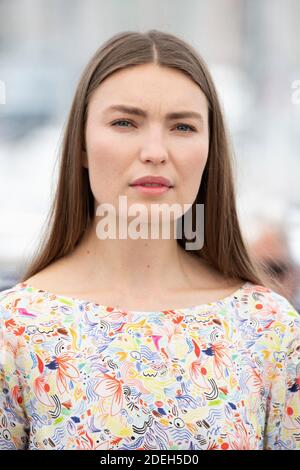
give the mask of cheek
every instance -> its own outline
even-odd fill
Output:
[[[111,198],[113,192],[113,188],[118,186],[120,179],[124,173],[126,166],[126,162],[124,158],[122,158],[122,150],[111,139],[107,139],[102,134],[101,138],[90,138],[88,141],[87,152],[88,150],[88,161],[90,182],[92,191],[97,200],[100,195],[102,200],[104,195],[109,194]]]
[[[184,200],[186,204],[193,202],[195,199],[199,190],[208,155],[208,146],[204,144],[200,149],[199,145],[198,148],[182,154],[180,160],[180,164],[178,167],[178,174],[180,175],[180,179],[178,187],[179,191],[179,197]]]

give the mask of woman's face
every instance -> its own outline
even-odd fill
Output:
[[[197,85],[180,71],[151,64],[136,66],[116,72],[103,81],[93,94],[89,102],[85,136],[86,140],[86,151],[83,155],[83,166],[89,169],[90,184],[96,205],[108,203],[114,206],[118,215],[119,195],[127,196],[127,207],[134,203],[154,204],[192,204],[197,196],[204,168],[207,160],[209,147],[208,108],[205,95]],[[171,181],[173,188],[161,194],[145,194],[129,185],[136,179],[146,175],[164,176]],[[139,115],[110,107],[122,106],[140,108],[146,115]],[[199,116],[169,118],[168,113],[179,113],[184,111],[199,113]]]

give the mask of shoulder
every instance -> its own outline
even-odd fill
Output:
[[[34,307],[34,294],[22,284],[17,284],[12,287],[0,292],[0,319],[1,329],[5,330],[6,333],[12,333],[16,336],[19,335],[21,336],[25,329],[26,325],[36,322],[38,314]]]
[[[239,296],[235,297],[241,309],[243,319],[248,318],[255,322],[255,323],[262,333],[265,340],[269,339],[269,346],[277,346],[283,349],[288,349],[294,343],[299,343],[300,335],[300,314],[287,298],[267,287],[247,282],[242,288]]]
[[[6,312],[15,313],[19,313],[20,309],[24,308],[25,306],[30,305],[34,302],[34,298],[35,296],[33,290],[24,283],[19,283],[7,289],[0,292],[0,310],[4,315],[6,310]]]
[[[298,319],[300,317],[299,313],[287,298],[276,292],[270,288],[262,285],[258,285],[247,281],[242,287],[239,299],[242,303],[247,303],[249,307],[250,307],[259,313],[261,311],[265,317],[268,313],[275,318],[283,320],[294,318]]]
[[[0,292],[0,321],[6,325],[32,326],[38,323],[49,324],[54,322],[61,321],[64,313],[74,311],[74,305],[46,291],[37,288],[33,288],[25,283],[20,283],[10,288]]]
[[[5,318],[18,311],[19,309],[19,305],[20,301],[24,302],[25,299],[29,300],[29,294],[22,284],[16,284],[16,285],[1,291],[0,292],[0,317]]]
[[[55,348],[58,343],[59,339],[71,338],[73,333],[77,329],[78,317],[80,318],[81,312],[74,304],[66,299],[58,297],[49,292],[32,288],[24,283],[20,283],[9,289],[0,292],[0,364],[1,362],[1,351],[12,351],[11,360],[15,361],[18,352],[18,357],[22,357],[24,349],[31,352],[38,348],[46,351],[50,348]]]

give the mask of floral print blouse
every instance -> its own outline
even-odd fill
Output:
[[[30,449],[135,450],[170,449],[193,450],[300,449],[300,316],[288,300],[268,288],[247,282],[229,297],[206,304],[161,311],[129,311],[101,305],[86,300],[62,296],[21,283],[0,293],[0,449]]]

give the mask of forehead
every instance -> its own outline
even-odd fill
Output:
[[[104,111],[109,106],[119,103],[124,103],[145,108],[151,113],[151,109],[155,113],[158,109],[175,111],[180,108],[193,110],[195,111],[200,110],[205,113],[207,110],[207,101],[205,96],[200,87],[189,77],[179,70],[171,68],[159,66],[154,64],[145,64],[119,70],[108,77],[100,84],[94,92],[89,104],[97,103],[97,109]]]

